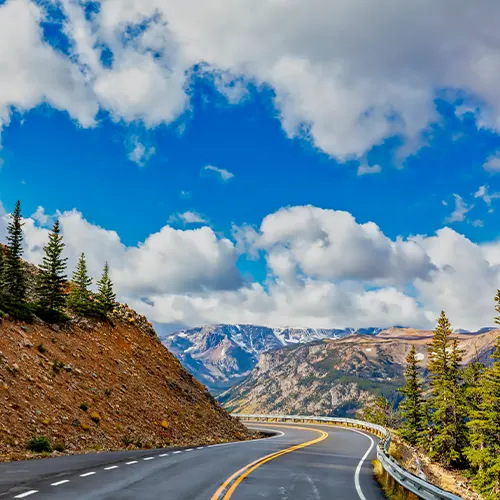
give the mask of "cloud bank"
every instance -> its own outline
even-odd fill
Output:
[[[500,285],[500,243],[476,244],[450,228],[444,227],[431,236],[420,235],[390,240],[374,222],[358,223],[350,213],[309,206],[297,206],[281,209],[265,217],[258,228],[235,228],[235,238],[224,238],[208,227],[179,230],[166,225],[136,246],[126,247],[116,232],[91,224],[76,210],[59,214],[71,271],[81,251],[85,251],[92,276],[99,277],[105,259],[109,262],[119,298],[159,323],[195,325],[210,323],[251,323],[278,326],[339,327],[386,326],[397,324],[431,328],[441,309],[445,310],[456,327],[473,329],[492,324],[494,315],[493,298]],[[25,258],[34,263],[39,263],[48,232],[40,223],[52,219],[39,207],[33,216],[25,218]],[[245,280],[237,267],[238,259],[255,258],[261,255],[267,267],[267,278],[263,283]],[[0,204],[0,238],[4,241],[7,216]]]
[[[66,112],[83,127],[94,126],[98,110],[108,111],[113,120],[127,122],[141,121],[148,128],[177,120],[190,106],[191,75],[206,75],[230,105],[244,100],[248,84],[272,89],[276,111],[286,135],[308,137],[317,148],[338,159],[362,158],[372,146],[395,134],[404,139],[406,153],[420,146],[424,128],[438,119],[434,100],[438,90],[447,90],[447,95],[467,97],[480,125],[497,131],[500,120],[500,97],[496,84],[500,79],[500,33],[496,24],[500,14],[500,3],[494,0],[409,0],[402,2],[395,0],[336,0],[254,0],[249,10],[247,0],[105,0],[95,2],[8,0],[0,6],[0,30],[9,43],[0,47],[0,127],[8,124],[13,110],[23,112],[43,103]],[[61,25],[68,49],[61,50],[59,40],[46,40],[40,23],[47,20]],[[495,155],[484,165],[487,170],[498,170],[498,159]],[[141,148],[134,153],[141,159]]]

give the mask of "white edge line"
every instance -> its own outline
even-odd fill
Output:
[[[118,468],[118,466],[117,465],[113,465],[115,466],[105,467],[104,470],[110,470]]]
[[[355,483],[355,487],[359,497],[362,500],[367,500],[363,493],[361,489],[359,478],[361,468],[365,460],[373,448],[375,444],[373,438],[367,434],[354,429],[348,429],[349,431],[356,432],[364,436],[369,439],[371,443],[370,446],[358,464],[355,473],[354,481]]]
[[[96,474],[96,472],[90,472],[82,474],[81,473],[80,477],[86,477]]]
[[[70,482],[70,480],[62,480],[51,484],[51,486],[57,486]]]
[[[25,492],[14,497],[15,498],[24,498],[33,494],[37,493],[39,491],[37,490],[28,490],[30,491]]]
[[[126,465],[129,465],[139,463],[136,461],[129,461],[131,462],[127,462]]]

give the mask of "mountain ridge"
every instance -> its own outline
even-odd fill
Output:
[[[176,331],[162,337],[162,341],[187,369],[206,385],[213,394],[217,394],[242,381],[258,363],[259,357],[263,353],[297,345],[320,341],[344,338],[348,336],[367,337],[379,336],[392,329],[408,332],[415,330],[401,325],[388,328],[375,327],[365,328],[346,328],[342,329],[279,327],[271,327],[248,324],[212,324]],[[492,327],[486,327],[476,332],[489,331]],[[456,332],[465,334],[465,329]],[[475,334],[467,331],[471,335]]]

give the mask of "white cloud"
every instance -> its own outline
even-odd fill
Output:
[[[371,166],[367,164],[362,164],[358,167],[357,172],[357,173],[360,177],[362,175],[379,173],[382,171],[381,166],[377,164],[372,166]]]
[[[444,222],[446,223],[463,222],[467,213],[473,208],[473,205],[468,205],[459,194],[454,194],[455,207],[453,212],[446,218]]]
[[[234,174],[225,169],[210,165],[208,165],[203,168],[204,171],[211,171],[216,173],[222,182],[227,182],[232,178],[234,177]]]
[[[493,211],[491,207],[493,198],[494,199],[496,199],[500,198],[500,193],[497,192],[491,193],[488,192],[488,186],[484,185],[483,185],[478,188],[478,189],[474,196],[475,198],[479,198],[483,200],[490,208],[490,212],[492,212]]]
[[[0,31],[10,43],[0,48],[0,124],[8,124],[12,108],[22,112],[45,102],[58,109],[65,110],[83,126],[91,126],[99,108],[107,110],[116,121],[143,121],[148,128],[177,120],[190,106],[190,77],[193,66],[202,63],[221,93],[233,104],[245,97],[248,81],[258,87],[272,87],[278,117],[289,137],[306,136],[320,149],[340,159],[361,158],[374,145],[395,134],[405,137],[405,152],[409,153],[421,144],[421,131],[436,119],[435,90],[444,88],[464,91],[482,106],[472,109],[480,125],[498,130],[500,122],[500,97],[495,83],[500,79],[500,36],[496,21],[500,15],[500,3],[490,0],[478,0],[473,4],[467,0],[408,0],[404,3],[393,0],[341,0],[334,2],[323,0],[254,0],[249,11],[247,0],[111,0],[101,1],[99,11],[89,19],[84,16],[82,5],[70,0],[60,0],[66,17],[64,29],[71,42],[71,58],[43,42],[40,26],[44,14],[40,6],[29,0],[9,0],[0,7]],[[100,58],[103,45],[112,53],[111,64],[104,65]],[[498,171],[499,159],[495,156],[488,161],[484,168]]]
[[[384,235],[378,226],[372,222],[359,224],[349,212],[326,210],[311,206],[298,206],[278,210],[264,219],[260,228],[260,236],[255,245],[267,251],[269,268],[280,278],[280,270],[294,265],[305,275],[314,278],[332,280],[360,280],[373,282],[400,283],[419,277],[426,279],[433,268],[431,263],[421,246],[412,240],[399,239],[392,241]]]
[[[188,224],[203,224],[208,223],[208,220],[201,215],[195,212],[191,211],[186,211],[184,212],[175,214],[169,217],[168,222],[171,223],[177,222],[179,221],[185,225]]]
[[[131,147],[128,157],[131,161],[142,167],[147,163],[156,152],[156,149],[152,146],[147,146],[142,143],[137,136],[132,138]]]
[[[390,239],[373,222],[359,223],[349,213],[306,206],[285,208],[265,217],[259,229],[248,226],[233,229],[237,243],[217,235],[208,227],[192,230],[178,230],[165,226],[136,246],[125,246],[116,232],[91,224],[76,210],[59,214],[71,271],[82,250],[86,253],[91,274],[98,278],[105,260],[109,262],[119,298],[161,323],[195,325],[220,322],[323,327],[411,325],[431,328],[442,308],[446,311],[454,326],[471,330],[492,324],[494,315],[493,298],[500,285],[500,241],[478,245],[450,228],[439,229],[435,235]],[[242,254],[248,258],[254,252],[265,253],[269,276],[264,283],[244,282],[236,266],[237,260]],[[49,232],[29,216],[24,225],[26,259],[38,264]],[[8,217],[0,202],[0,238],[3,242]],[[34,213],[46,214],[42,207]]]
[[[14,109],[23,112],[46,102],[53,108],[66,111],[83,126],[90,126],[94,124],[94,117],[98,109],[97,103],[92,100],[91,91],[87,88],[85,79],[76,66],[68,59],[44,42],[40,25],[44,18],[44,12],[30,0],[9,0],[0,7],[0,31],[3,39],[9,42],[0,44],[0,114],[0,130],[9,123],[11,114]]]
[[[483,167],[486,170],[494,173],[500,171],[500,151],[489,157],[488,158]]]

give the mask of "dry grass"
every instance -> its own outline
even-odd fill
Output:
[[[385,495],[390,500],[418,500],[418,497],[406,490],[389,475],[383,468],[380,462],[376,459],[372,461],[375,479],[376,479]]]

